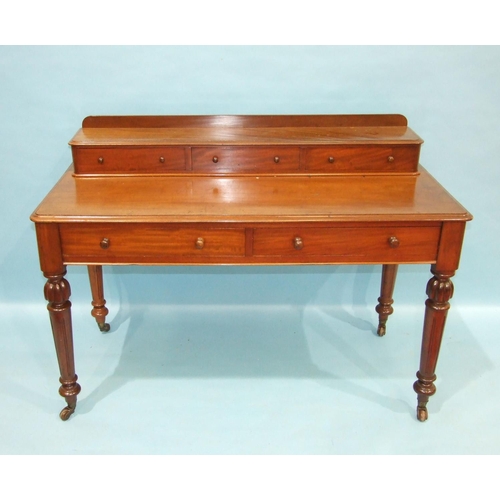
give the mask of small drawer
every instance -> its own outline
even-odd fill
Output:
[[[75,174],[155,174],[167,172],[180,172],[186,170],[186,152],[184,147],[142,147],[98,148],[72,147]]]
[[[408,145],[396,146],[374,145],[357,146],[335,145],[337,146],[304,148],[302,152],[302,164],[306,171],[322,173],[399,173],[412,173],[417,171],[420,149],[420,145]]]
[[[245,229],[216,228],[200,225],[191,227],[160,224],[141,225],[129,223],[119,224],[82,224],[61,224],[60,231],[64,261],[68,263],[138,263],[201,262],[211,258],[230,257],[245,256]]]
[[[251,173],[296,172],[299,168],[299,156],[300,150],[296,147],[222,147],[204,148],[192,148],[192,167],[194,172],[219,173]]]
[[[419,227],[396,226],[364,228],[354,227],[326,227],[316,228],[312,227],[268,228],[255,228],[253,238],[253,256],[282,256],[285,261],[313,262],[324,256],[324,262],[386,262],[390,263],[415,262],[435,262],[440,234],[440,226],[419,226]]]

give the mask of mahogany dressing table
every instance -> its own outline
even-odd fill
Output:
[[[379,316],[378,335],[385,335],[388,316],[393,312],[392,299],[398,264],[430,263],[432,276],[428,282],[420,364],[414,388],[417,394],[417,419],[425,422],[429,397],[435,393],[435,370],[453,286],[451,279],[458,267],[466,222],[473,218],[418,162],[422,140],[407,125],[407,119],[400,115],[282,115],[274,116],[88,116],[70,143],[74,162],[31,216],[36,228],[41,269],[47,281],[44,287],[60,370],[60,394],[68,403],[59,416],[66,421],[74,411],[80,389],[75,371],[69,282],[65,278],[67,265],[88,265],[92,297],[92,313],[101,331],[108,331],[101,265],[231,265],[382,264],[381,292],[376,309]]]

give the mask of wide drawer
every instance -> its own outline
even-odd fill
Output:
[[[403,226],[351,227],[308,227],[268,228],[255,228],[253,236],[253,257],[272,257],[276,259],[280,257],[287,261],[316,261],[318,257],[324,257],[324,261],[341,262],[432,262],[436,260],[440,231],[440,225],[407,227]]]
[[[94,148],[72,147],[75,174],[153,174],[186,171],[186,153],[185,148],[179,147],[118,147]]]
[[[213,173],[258,173],[291,172],[299,170],[299,161],[300,151],[298,147],[203,147],[192,149],[192,168],[194,172]]]
[[[60,231],[64,261],[68,263],[164,263],[181,261],[194,262],[223,257],[239,257],[245,255],[245,229],[215,228],[199,225],[190,227],[159,224],[94,224],[78,223],[76,224],[61,224]]]
[[[333,145],[335,146],[303,148],[301,162],[305,170],[312,172],[324,173],[328,172],[335,173],[404,173],[416,172],[418,167],[420,145],[404,145],[398,146],[376,145],[355,146],[341,145]]]

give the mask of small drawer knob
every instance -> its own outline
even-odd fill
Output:
[[[295,237],[293,241],[294,248],[297,250],[301,250],[303,247],[303,241],[301,237]]]
[[[98,163],[101,164],[105,163],[104,162],[104,158],[103,157],[99,157],[98,159]]]
[[[165,158],[162,156],[160,156],[159,159],[160,163],[164,163],[165,162]]]
[[[212,160],[214,162],[212,163],[217,163],[219,160],[217,156],[214,156]]]
[[[204,248],[204,244],[205,244],[204,238],[200,237],[198,237],[195,242],[195,247],[200,250]]]
[[[400,243],[397,237],[393,236],[391,236],[388,240],[389,246],[392,248],[396,248],[398,247]]]
[[[394,157],[392,156],[388,156],[387,161],[390,163],[394,162]]]
[[[334,157],[330,156],[328,159],[329,164],[330,163],[334,163]]]
[[[110,240],[107,238],[103,238],[100,243],[100,247],[103,249],[108,249],[110,245]]]
[[[275,163],[279,163],[280,160],[279,156],[275,156],[274,159],[274,161]]]

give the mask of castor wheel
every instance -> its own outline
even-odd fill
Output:
[[[422,407],[418,406],[417,409],[417,419],[422,422],[426,421],[428,418],[428,411],[426,407]]]
[[[73,414],[75,410],[75,406],[70,406],[68,405],[61,411],[59,417],[60,415],[61,420],[65,421],[69,419],[69,417]]]
[[[100,330],[102,333],[106,333],[110,331],[110,327],[109,323],[98,323],[98,326]]]
[[[386,331],[386,325],[382,323],[380,323],[377,330],[377,335],[381,337],[385,335]]]

